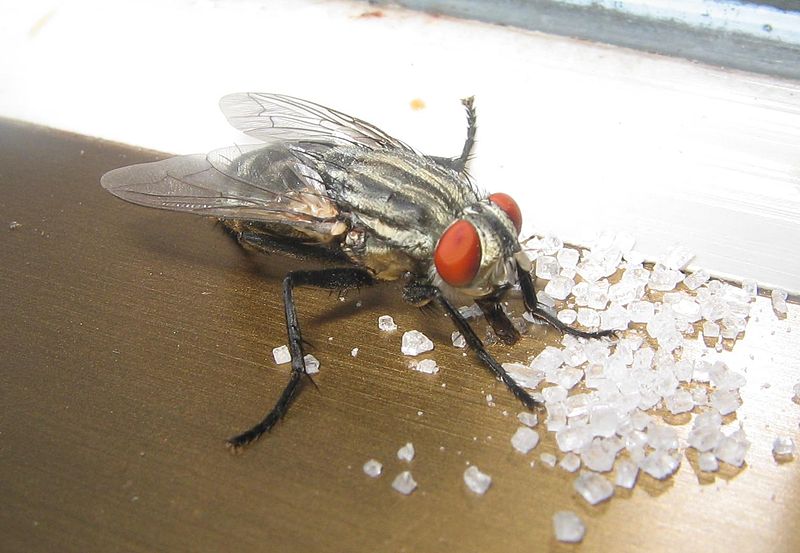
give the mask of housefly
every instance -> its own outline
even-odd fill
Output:
[[[270,430],[286,412],[305,374],[303,342],[293,299],[295,287],[308,286],[340,291],[395,280],[402,282],[404,300],[419,307],[434,302],[444,310],[484,365],[529,409],[538,403],[508,375],[487,349],[454,304],[474,300],[501,341],[513,345],[520,336],[498,302],[511,287],[519,284],[527,311],[562,331],[586,338],[605,336],[610,332],[589,333],[568,327],[538,305],[529,262],[518,240],[523,218],[519,206],[509,195],[500,192],[486,195],[480,192],[465,171],[476,136],[476,114],[472,98],[463,100],[468,121],[466,141],[458,158],[426,156],[368,123],[314,103],[284,95],[261,93],[236,93],[221,98],[221,110],[235,128],[262,141],[257,144],[219,149],[207,155],[188,155],[116,169],[102,176],[101,185],[116,196],[139,205],[216,217],[239,242],[269,252],[335,260],[334,268],[290,271],[283,280],[283,294],[292,372],[287,386],[262,421],[227,442],[233,448],[244,446]]]

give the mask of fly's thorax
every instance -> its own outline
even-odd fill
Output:
[[[472,236],[466,239],[469,247],[475,250],[474,257],[467,255],[478,266],[467,272],[474,271],[474,277],[467,282],[461,282],[442,274],[442,267],[437,267],[438,259],[430,265],[429,275],[433,283],[451,297],[464,296],[479,298],[492,295],[504,288],[517,282],[516,263],[521,251],[516,224],[501,207],[488,200],[483,200],[467,207],[460,215],[457,220],[446,229],[442,236],[449,232],[459,232],[458,226],[463,225]]]

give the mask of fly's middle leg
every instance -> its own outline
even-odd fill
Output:
[[[355,288],[374,284],[374,279],[368,271],[356,268],[341,268],[311,271],[294,271],[287,274],[283,282],[283,295],[289,348],[291,355],[291,377],[274,406],[261,421],[248,430],[228,440],[227,444],[234,451],[254,441],[267,432],[284,416],[300,385],[302,378],[306,373],[303,348],[303,341],[293,298],[293,291],[296,286],[308,286],[332,290]]]

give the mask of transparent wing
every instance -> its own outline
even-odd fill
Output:
[[[316,181],[311,179],[289,161],[292,155],[288,152],[276,152],[261,145],[258,150],[233,149],[214,152],[208,156],[200,155],[179,156],[156,162],[129,166],[110,171],[101,177],[101,185],[111,193],[127,201],[144,206],[229,219],[237,219],[304,226],[321,233],[329,232],[337,223],[338,210]],[[231,154],[231,171],[227,174],[217,169],[209,160],[213,156],[224,156]],[[270,171],[265,170],[260,174],[248,173],[259,160],[266,165],[268,160],[279,161]],[[241,177],[236,177],[236,171],[243,172]],[[234,157],[234,150],[240,153]]]
[[[267,142],[314,141],[336,144],[356,144],[375,149],[401,149],[409,152],[418,153],[401,141],[390,136],[371,124],[345,114],[305,100],[283,95],[264,93],[235,93],[223,97],[220,101],[220,108],[232,126],[246,134]]]

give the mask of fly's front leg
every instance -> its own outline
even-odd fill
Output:
[[[411,284],[404,290],[404,298],[411,303],[421,305],[432,300],[437,301],[449,315],[469,346],[474,350],[479,358],[512,392],[527,408],[532,409],[538,406],[538,402],[511,377],[486,349],[467,321],[451,303],[447,300],[439,289],[431,285]]]
[[[518,265],[517,268],[518,277],[525,305],[528,311],[535,317],[545,321],[561,332],[584,338],[597,338],[613,336],[617,333],[613,330],[605,330],[594,332],[589,332],[576,329],[565,324],[556,317],[539,306],[536,296],[535,288],[531,278],[530,273]]]
[[[293,298],[293,291],[295,286],[309,286],[332,290],[355,288],[374,284],[374,279],[370,273],[362,269],[354,268],[343,268],[312,271],[295,271],[288,273],[283,282],[283,296],[289,348],[291,355],[291,374],[290,379],[273,408],[267,414],[263,420],[248,430],[228,440],[228,446],[235,450],[257,439],[272,428],[284,415],[297,391],[303,376],[306,372],[304,361],[303,342]]]
[[[512,345],[516,343],[521,336],[502,308],[499,302],[495,299],[488,299],[486,300],[476,300],[476,303],[495,332],[498,337],[507,345]]]

